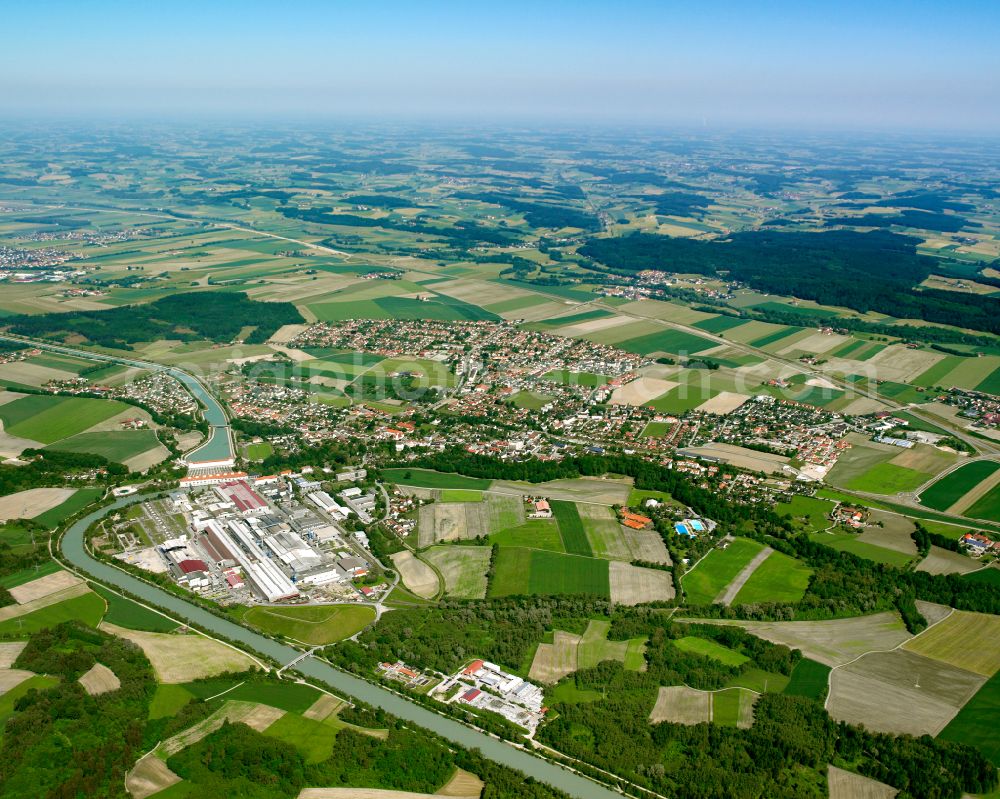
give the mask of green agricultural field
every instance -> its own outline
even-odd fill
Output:
[[[803,658],[795,665],[788,683],[783,692],[788,695],[803,696],[811,698],[821,702],[825,699],[827,692],[830,667],[807,658]]]
[[[1000,587],[1000,568],[993,567],[989,568],[984,568],[967,574],[963,576],[963,580],[983,583]]]
[[[501,547],[496,558],[494,576],[489,587],[489,596],[523,595],[590,594],[606,598],[610,596],[608,565],[607,561],[540,550]]]
[[[573,372],[565,370],[554,370],[544,375],[544,379],[564,384],[594,388],[606,385],[609,381],[608,376],[587,372]]]
[[[21,616],[0,622],[0,636],[13,634],[17,635],[33,633],[45,628],[54,626],[66,621],[78,620],[91,627],[95,627],[100,623],[105,611],[105,601],[92,591],[79,596],[68,599]]]
[[[769,602],[782,603],[797,603],[802,599],[808,586],[812,571],[808,566],[796,559],[776,551],[770,554],[756,569],[735,597],[732,604],[737,605]]]
[[[489,536],[490,543],[505,547],[518,547],[548,550],[558,552],[565,552],[557,523],[552,519],[529,519],[522,525],[500,531]]]
[[[575,503],[562,500],[552,500],[550,503],[554,517],[558,524],[559,530],[567,553],[590,557],[594,554],[587,536],[583,521]]]
[[[160,443],[154,430],[123,430],[83,433],[62,440],[50,445],[45,449],[100,455],[113,462],[123,463],[132,458],[158,446]]]
[[[997,724],[1000,714],[1000,671],[980,687],[972,698],[940,733],[938,737],[949,741],[971,745],[977,748],[996,766],[1000,767],[1000,729]]]
[[[490,493],[485,498],[489,519],[489,531],[501,531],[516,527],[522,524],[525,520],[524,506],[520,497]]]
[[[466,502],[475,503],[483,501],[483,492],[479,490],[467,489],[442,489],[440,492],[440,501],[445,503],[458,502]]]
[[[682,578],[682,585],[689,605],[710,604],[720,593],[761,550],[763,545],[751,539],[738,537],[732,541],[726,550],[714,549]]]
[[[742,318],[729,316],[719,315],[721,316],[711,317],[695,322],[692,326],[710,333],[719,334],[725,331],[744,324],[747,320]]]
[[[752,716],[752,706],[756,698],[751,692],[740,688],[730,688],[713,692],[712,697],[712,722],[717,725],[735,727],[743,720]]]
[[[260,442],[247,445],[247,458],[252,461],[261,461],[273,454],[273,446],[268,442]]]
[[[22,585],[35,579],[60,571],[62,568],[61,564],[51,560],[43,563],[35,567],[31,567],[0,577],[0,586],[7,589]]]
[[[0,417],[3,421],[5,431],[13,435],[49,444],[82,432],[129,408],[123,403],[111,400],[56,396],[52,395],[30,395],[0,406]]]
[[[912,556],[897,551],[860,541],[857,535],[846,533],[820,533],[810,534],[810,540],[835,549],[853,554],[859,557],[888,565],[902,568],[912,560]]]
[[[725,646],[708,639],[692,636],[686,636],[672,641],[673,645],[683,651],[700,655],[711,658],[731,666],[739,666],[749,661],[748,657]]]
[[[173,717],[194,698],[194,695],[183,686],[174,684],[158,684],[149,708],[149,720]]]
[[[983,519],[1000,522],[1000,487],[995,487],[974,503],[965,511],[963,515],[970,518]]]
[[[864,473],[848,481],[845,487],[851,490],[868,492],[889,495],[906,491],[912,491],[925,483],[933,475],[889,463],[879,463]]]
[[[253,607],[244,615],[243,620],[273,635],[282,635],[312,646],[331,644],[349,637],[363,629],[375,619],[375,609],[362,605],[328,605],[323,606]]]
[[[239,686],[214,700],[221,705],[226,701],[248,701],[257,702],[281,709],[291,713],[305,713],[323,693],[308,684],[289,682],[227,681],[220,679],[214,688],[210,685],[210,690],[196,690],[196,686],[201,686],[203,682],[183,684],[185,688],[200,698],[204,699],[215,695],[234,685]]]
[[[417,469],[390,468],[382,471],[385,480],[396,484],[423,488],[486,490],[490,487],[492,480],[468,477],[456,474],[436,472],[431,470]]]
[[[51,528],[58,526],[61,522],[75,514],[90,504],[101,498],[105,490],[98,488],[84,488],[79,490],[63,502],[35,517],[34,521]]]
[[[678,415],[682,415],[696,408],[705,402],[721,393],[721,390],[708,385],[701,385],[681,384],[673,388],[664,394],[646,404],[658,412]]]
[[[743,687],[758,693],[780,693],[784,691],[790,680],[789,676],[776,673],[757,668],[751,668],[734,677],[727,683],[727,687]]]
[[[780,341],[797,333],[802,332],[803,328],[795,327],[785,327],[749,342],[751,346],[758,348],[762,348]]]
[[[1000,368],[996,368],[976,386],[976,391],[984,392],[996,395],[1000,395]]]
[[[627,503],[629,507],[638,508],[643,507],[646,500],[653,499],[663,503],[670,503],[670,495],[660,491],[633,488],[630,492]]]
[[[93,583],[89,587],[107,602],[107,611],[103,620],[127,629],[154,632],[171,632],[177,628],[178,624],[170,619],[110,590],[99,584]]]
[[[659,331],[618,342],[616,346],[627,351],[643,355],[647,355],[658,352],[662,352],[680,355],[691,355],[718,346],[718,342],[676,329],[666,328]]]
[[[973,488],[989,477],[1000,468],[1000,463],[993,461],[978,461],[973,463],[966,464],[942,478],[921,493],[920,500],[923,505],[939,511],[945,511]]]
[[[292,745],[301,752],[307,763],[319,763],[330,757],[339,730],[334,726],[293,713],[287,713],[265,729],[264,734]]]

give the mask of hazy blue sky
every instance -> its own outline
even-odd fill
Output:
[[[355,115],[542,119],[577,118],[716,124],[800,124],[843,127],[956,128],[993,132],[1000,130],[1000,2],[849,0],[782,2],[689,2],[499,0],[495,2],[291,0],[272,2],[71,0],[17,0],[2,5],[4,34],[0,55],[0,113],[49,112],[123,112]]]

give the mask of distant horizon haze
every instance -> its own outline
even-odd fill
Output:
[[[961,131],[990,134],[1000,130],[1000,3],[980,2],[782,2],[688,4],[631,0],[614,5],[590,0],[492,4],[442,1],[351,3],[178,2],[156,7],[110,0],[85,3],[43,0],[4,9],[6,40],[0,55],[0,119],[33,116],[128,118],[146,116],[345,118],[371,117],[483,121],[672,124],[707,127],[801,127],[834,130]]]

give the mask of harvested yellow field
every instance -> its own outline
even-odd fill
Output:
[[[335,696],[325,694],[318,699],[303,714],[304,717],[318,721],[322,721],[337,714],[347,703]]]
[[[662,538],[654,529],[635,530],[623,528],[623,533],[631,554],[631,559],[667,565],[671,565],[671,558]]]
[[[666,380],[652,377],[641,377],[629,383],[614,390],[610,400],[612,404],[634,406],[641,406],[666,393],[678,385],[675,381]]]
[[[956,610],[945,619],[904,644],[904,649],[985,677],[990,677],[1000,669],[1000,617],[992,615]]]
[[[18,518],[32,518],[57,506],[76,493],[76,489],[48,487],[31,489],[0,497],[0,521]],[[19,439],[26,442],[28,439]]]
[[[26,615],[35,611],[90,592],[86,584],[80,582],[66,589],[20,604],[11,605],[0,609],[0,621],[6,620]]]
[[[611,561],[609,565],[610,599],[614,604],[633,605],[662,600],[670,600],[675,596],[675,590],[671,573],[663,570],[637,567],[627,563]]]
[[[181,781],[181,778],[170,770],[164,761],[151,752],[139,760],[125,778],[125,788],[134,799],[144,799],[165,789]]]
[[[31,671],[15,669],[0,669],[0,697],[18,685],[34,675]]]
[[[13,588],[9,589],[10,593],[19,604],[23,604],[55,594],[83,583],[82,579],[67,571],[61,570]]]
[[[656,702],[650,716],[650,723],[668,722],[689,725],[712,721],[712,692],[700,691],[682,685],[679,686],[660,687]]]
[[[727,414],[737,409],[750,399],[750,395],[733,392],[723,391],[700,405],[697,409],[700,412],[721,415]]]
[[[26,642],[21,641],[19,642],[8,642],[0,643],[0,669],[10,669],[19,655],[26,645]]]
[[[120,681],[112,670],[100,663],[96,663],[93,667],[80,677],[78,681],[87,693],[91,695],[98,695],[120,689]]]
[[[130,640],[141,648],[149,659],[160,682],[173,684],[188,682],[204,677],[210,677],[232,671],[241,671],[260,665],[256,660],[226,645],[198,634],[178,634],[158,633],[130,630],[104,622],[100,626],[101,630]]]
[[[162,742],[155,750],[160,756],[166,758],[196,743],[223,726],[224,722],[235,723],[243,723],[260,733],[284,715],[285,711],[266,705],[244,701],[226,701],[223,706],[202,721]]]
[[[549,684],[555,684],[564,677],[577,671],[578,665],[577,654],[581,636],[575,635],[557,629],[553,636],[553,644],[539,643],[529,673],[529,678],[534,681]]]
[[[393,564],[399,572],[405,587],[416,595],[426,598],[433,598],[439,590],[439,583],[437,575],[431,567],[408,551],[404,550],[390,556]]]
[[[892,799],[898,794],[898,790],[888,785],[852,772],[829,765],[828,770],[828,790],[830,799]]]
[[[452,777],[436,794],[437,796],[460,797],[479,797],[485,784],[478,776],[462,769],[457,769]]]

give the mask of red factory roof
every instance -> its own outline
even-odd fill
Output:
[[[463,673],[467,675],[471,675],[478,671],[482,668],[484,664],[484,660],[475,660],[468,666],[466,668]]]
[[[241,512],[266,507],[266,502],[244,481],[240,480],[232,483],[226,483],[221,486],[222,490],[229,499],[234,503]]]
[[[461,698],[463,701],[470,702],[472,701],[481,694],[481,690],[473,688],[466,692]]]
[[[198,571],[208,571],[208,566],[203,560],[189,559],[179,562],[179,567],[184,574],[189,574]]]
[[[243,585],[244,581],[238,574],[232,573],[226,573],[226,580],[229,586],[234,588],[238,586]]]

